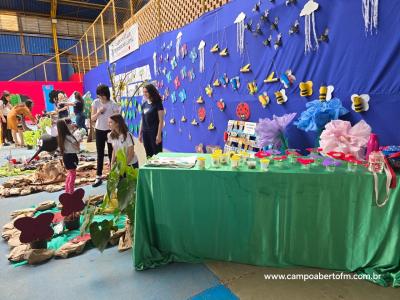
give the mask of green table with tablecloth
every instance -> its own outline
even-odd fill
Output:
[[[134,237],[134,265],[137,270],[152,268],[175,262],[195,263],[210,260],[227,261],[262,266],[281,267],[302,266],[382,275],[377,284],[400,286],[400,198],[399,187],[393,189],[386,205],[380,208],[375,204],[374,177],[364,168],[353,173],[347,172],[345,165],[337,168],[335,172],[328,172],[321,166],[306,170],[297,165],[288,164],[282,169],[272,166],[269,171],[249,170],[245,166],[238,170],[232,170],[229,166],[213,169],[200,170],[196,167],[191,169],[180,169],[145,167],[140,169],[138,178]],[[386,179],[383,173],[379,178],[379,192],[382,198],[386,193]],[[197,154],[183,154],[169,153],[162,156],[188,156]],[[208,166],[211,158],[206,155]]]

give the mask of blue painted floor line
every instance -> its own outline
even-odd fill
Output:
[[[221,284],[206,290],[203,292],[189,299],[190,300],[238,300],[239,298],[232,293],[230,289]]]

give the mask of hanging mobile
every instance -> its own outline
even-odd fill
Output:
[[[237,25],[237,50],[240,54],[241,56],[244,52],[245,44],[245,33],[244,35],[245,27],[245,21],[246,17],[245,13],[241,12],[236,19],[234,23]]]
[[[198,50],[199,50],[200,58],[199,69],[200,73],[204,73],[205,69],[205,55],[204,51],[205,51],[206,42],[203,40],[202,40],[199,45]]]
[[[329,41],[329,30],[327,27],[324,31],[324,32],[320,37],[318,40],[321,42],[323,42],[328,43]]]
[[[182,32],[180,32],[177,34],[176,41],[176,55],[175,53],[176,58],[180,58],[180,52],[182,37],[183,36]]]
[[[376,33],[377,32],[378,26],[379,4],[379,0],[362,0],[362,12],[364,20],[365,32],[368,33],[373,34],[375,29]]]
[[[272,39],[272,35],[270,35],[267,39],[263,41],[263,45],[269,47],[271,46]]]
[[[309,0],[305,5],[300,14],[301,17],[305,17],[305,53],[311,52],[313,50],[317,50],[319,47],[319,42],[317,37],[316,28],[315,15],[315,11],[319,9],[319,4],[313,0]]]
[[[298,20],[297,19],[291,27],[289,31],[289,35],[291,35],[298,34],[300,29],[300,24]]]
[[[282,35],[283,34],[279,33],[276,40],[274,44],[274,49],[277,50],[282,46]]]

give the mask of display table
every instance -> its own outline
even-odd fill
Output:
[[[301,169],[300,165],[279,169],[272,165],[269,172],[244,168],[234,172],[230,167],[202,170],[196,168],[187,170],[144,167],[140,169],[137,190],[134,251],[134,263],[137,270],[152,268],[174,262],[201,262],[207,260],[218,260],[262,266],[284,267],[293,266],[304,266],[346,271],[375,272],[385,275],[379,283],[400,285],[400,198],[399,187],[393,190],[387,205],[380,209],[375,205],[373,176],[364,169],[353,173],[346,172],[346,166],[340,167],[333,173],[329,173],[322,166],[306,170]],[[383,199],[385,191],[385,175],[379,175],[380,193]],[[206,154],[209,166],[210,158]],[[179,154],[162,154],[173,156]]]

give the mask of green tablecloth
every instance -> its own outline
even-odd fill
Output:
[[[134,262],[137,271],[174,262],[200,262],[206,260],[219,260],[263,266],[304,266],[339,270],[382,274],[379,284],[400,286],[400,201],[399,187],[393,190],[386,206],[379,208],[375,205],[373,175],[361,170],[355,173],[347,173],[345,167],[339,167],[335,173],[328,173],[322,166],[303,171],[298,165],[284,170],[271,167],[269,173],[244,169],[233,171],[229,168],[200,170],[196,168],[188,170],[143,167],[139,172],[135,225]],[[380,175],[380,196],[385,195],[385,175]]]

